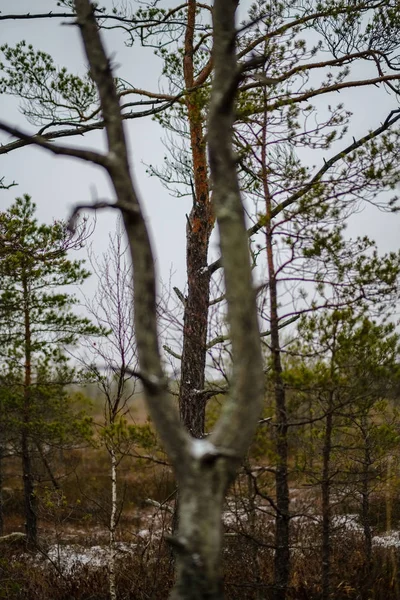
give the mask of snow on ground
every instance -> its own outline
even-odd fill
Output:
[[[85,567],[96,568],[104,567],[108,564],[110,550],[108,546],[98,544],[91,546],[85,546],[77,544],[52,544],[46,552],[41,554],[41,559],[46,558],[58,569],[66,575],[74,570]],[[117,558],[122,558],[134,552],[139,543],[148,542],[153,538],[158,539],[165,530],[162,526],[151,529],[143,529],[136,532],[137,543],[116,542],[116,548]],[[363,534],[363,528],[357,514],[336,515],[332,519],[332,526],[334,530],[342,529],[361,538]],[[236,506],[228,502],[226,509],[223,514],[223,521],[226,526],[237,525],[248,518],[248,511],[242,506]],[[372,540],[373,546],[385,548],[400,548],[400,531],[390,531],[383,534],[373,536]],[[306,515],[292,517],[294,521],[299,527],[313,525],[321,526],[321,516],[313,516],[310,523],[310,517]],[[301,546],[297,550],[301,550]]]
[[[340,515],[333,517],[332,522],[332,526],[335,528],[342,528],[350,531],[363,533],[363,528],[359,522],[359,516],[356,514],[346,514],[344,515]]]
[[[97,545],[96,546],[86,547],[74,544],[66,545],[55,544],[49,547],[45,555],[50,561],[55,566],[61,571],[66,574],[80,567],[89,566],[94,568],[103,567],[107,565],[109,558],[109,547]],[[135,549],[136,544],[131,544],[120,542],[116,544],[117,558],[129,554]]]
[[[372,540],[373,545],[378,546],[389,548],[390,547],[400,547],[400,533],[397,531],[392,531],[382,535],[373,537]]]

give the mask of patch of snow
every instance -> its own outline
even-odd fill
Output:
[[[373,536],[372,541],[373,545],[387,548],[392,547],[400,547],[400,536],[398,531],[392,531],[384,535],[378,536]]]
[[[150,535],[150,530],[148,529],[144,529],[142,530],[141,530],[137,533],[138,537],[145,538],[149,537]]]
[[[109,558],[109,546],[97,546],[87,547],[76,545],[53,545],[48,549],[47,554],[48,559],[58,567],[63,573],[69,573],[74,569],[88,565],[94,568],[103,567],[107,565]],[[121,542],[116,544],[116,551],[117,555],[130,553],[135,548],[136,544],[129,544]]]
[[[216,456],[218,453],[217,448],[210,442],[206,440],[197,439],[193,439],[191,445],[191,455],[195,458],[201,459],[205,456]]]
[[[363,530],[362,526],[359,523],[359,518],[357,514],[347,514],[335,516],[332,520],[332,526],[337,528],[341,527],[350,531],[358,532],[362,532]]]
[[[229,526],[232,525],[237,525],[244,521],[248,520],[248,514],[244,510],[242,511],[238,511],[234,512],[230,511],[225,511],[222,516],[222,520],[224,524]]]

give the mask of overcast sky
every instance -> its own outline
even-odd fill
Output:
[[[106,177],[99,168],[75,160],[52,156],[42,149],[28,147],[0,156],[0,176],[5,176],[7,182],[16,181],[19,185],[7,191],[0,191],[0,209],[8,207],[17,195],[29,193],[38,205],[38,219],[49,222],[53,218],[67,218],[73,205],[93,199],[112,199],[111,191]],[[172,199],[155,178],[148,178],[143,163],[160,164],[165,151],[160,141],[160,128],[148,118],[129,121],[127,129],[133,169],[150,227],[159,271],[164,281],[168,280],[171,269],[174,273],[174,284],[182,288],[185,281],[185,237],[186,215],[190,210],[191,199]],[[64,25],[61,20],[9,20],[0,22],[1,42],[13,45],[22,39],[53,56],[58,66],[65,66],[71,71],[84,75],[86,65],[77,28]],[[125,78],[134,86],[157,90],[160,69],[158,59],[138,46],[126,48],[122,33],[118,32],[107,32],[106,43],[114,64],[119,65],[117,74]],[[365,134],[368,128],[375,128],[385,117],[393,101],[380,90],[361,88],[346,96],[354,113],[351,135]],[[391,215],[383,215],[374,209],[369,209],[352,218],[349,230],[351,236],[367,233],[379,241],[382,251],[398,249],[398,217]],[[58,10],[55,0],[0,0],[0,12],[5,13],[45,12]],[[96,253],[106,250],[108,233],[114,229],[115,215],[108,211],[98,213],[96,231],[93,240]],[[20,113],[17,98],[0,96],[0,113],[3,120],[26,129],[30,127]],[[84,145],[98,149],[104,146],[102,132],[93,132],[85,136]],[[1,133],[1,140],[5,143],[12,138]],[[216,242],[212,243],[212,253],[217,254]],[[112,8],[112,2],[105,0],[103,4]],[[69,142],[60,143],[78,143],[72,137]]]

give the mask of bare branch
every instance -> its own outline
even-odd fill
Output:
[[[382,84],[393,81],[400,81],[400,74],[395,74],[393,75],[386,75],[369,79],[348,81],[348,82],[337,83],[331,86],[322,87],[309,90],[301,94],[295,95],[291,95],[286,98],[278,98],[275,102],[271,102],[268,107],[269,111],[273,111],[284,106],[300,103],[315,97],[333,92],[340,92],[341,90],[359,87],[363,87]],[[251,114],[264,111],[264,107],[256,108],[252,107]],[[262,82],[258,82],[253,85],[251,83],[251,87],[262,87],[266,84]],[[241,111],[237,117],[245,117],[248,113],[245,111]],[[249,89],[250,85],[246,88]]]
[[[217,344],[222,343],[230,339],[230,335],[223,335],[213,338],[207,345],[207,349],[209,350]],[[301,315],[295,315],[286,321],[280,324],[278,328],[281,329],[293,323],[299,319]],[[271,334],[271,330],[267,330],[260,333],[260,337],[266,337]]]
[[[0,121],[0,130],[4,131],[28,143],[42,147],[57,155],[73,157],[100,165],[106,168],[109,166],[109,160],[107,156],[98,153],[94,151],[87,150],[83,150],[76,148],[71,148],[59,146],[51,143],[41,136],[34,136],[17,128],[10,126],[4,122]]]
[[[173,357],[177,359],[178,360],[182,360],[182,356],[173,351],[168,345],[163,345],[163,349],[169,354]]]

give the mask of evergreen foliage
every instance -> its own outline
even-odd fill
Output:
[[[88,234],[84,226],[74,238],[61,221],[49,225],[39,224],[35,216],[36,207],[28,195],[17,199],[9,209],[0,215],[0,326],[2,390],[2,413],[7,434],[2,451],[10,442],[9,434],[18,441],[16,450],[22,457],[27,535],[30,543],[35,544],[37,540],[37,526],[34,459],[39,456],[53,483],[57,485],[45,455],[44,446],[51,444],[63,445],[71,441],[71,437],[89,433],[90,419],[74,414],[70,396],[64,387],[77,379],[77,372],[68,365],[67,352],[83,335],[98,335],[104,332],[74,310],[78,299],[61,288],[82,284],[89,275],[81,260],[70,260],[67,255],[69,251],[81,248]]]

